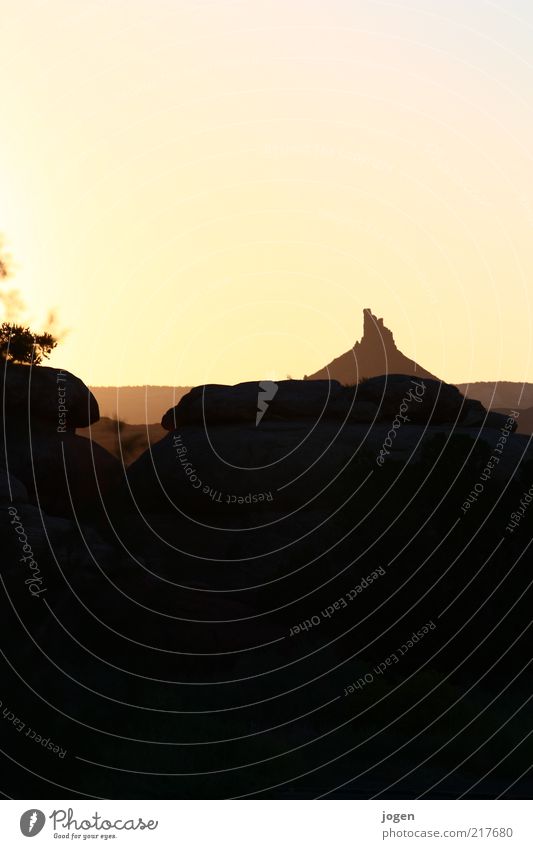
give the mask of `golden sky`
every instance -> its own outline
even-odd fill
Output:
[[[61,0],[0,0],[1,64],[0,228],[17,263],[16,278],[36,327],[53,307],[68,334],[49,363],[71,370],[92,385],[229,383],[313,372],[353,345],[361,333],[364,306],[384,317],[402,351],[445,380],[532,379],[533,155],[533,5],[525,0],[414,0],[405,3],[368,0]]]

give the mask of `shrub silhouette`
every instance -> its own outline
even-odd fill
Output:
[[[9,363],[29,364],[38,365],[42,362],[43,358],[48,357],[57,344],[57,339],[49,332],[35,333],[28,327],[21,324],[4,321],[0,326],[0,360]],[[2,242],[0,240],[0,283],[8,280],[11,275],[10,260],[3,250]],[[13,292],[1,294],[0,300],[6,305],[13,303]],[[21,306],[17,295],[17,307]],[[6,310],[9,312],[9,305]]]
[[[51,333],[34,334],[29,328],[22,325],[3,322],[0,326],[0,359],[14,363],[39,365],[44,357],[48,357],[53,349],[58,343]]]

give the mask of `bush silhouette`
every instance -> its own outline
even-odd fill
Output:
[[[0,359],[14,363],[39,365],[44,357],[48,357],[57,343],[56,339],[50,333],[34,334],[29,328],[22,325],[3,322],[0,326]]]
[[[0,360],[9,363],[29,364],[38,365],[42,362],[43,358],[48,357],[57,344],[57,339],[49,332],[35,333],[28,327],[21,324],[4,321],[0,326]],[[3,250],[2,242],[0,240],[0,283],[6,281],[11,275],[10,260]],[[12,301],[13,292],[1,293],[0,299],[5,305]],[[21,305],[17,295],[17,308]],[[9,312],[9,305],[5,310]]]

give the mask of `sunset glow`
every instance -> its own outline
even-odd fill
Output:
[[[95,385],[179,384],[301,377],[320,368],[360,338],[364,306],[384,317],[402,351],[445,380],[531,380],[533,235],[532,10],[528,4],[420,0],[415,4],[370,2],[206,2],[58,0],[53,3],[2,1],[0,229],[16,262],[16,278],[34,324],[42,326],[51,307],[67,334],[50,361]]]

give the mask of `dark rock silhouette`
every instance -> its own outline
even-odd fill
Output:
[[[205,422],[256,422],[259,402],[263,394],[261,382],[253,381],[230,386],[214,384],[194,388],[182,398],[176,407],[168,410],[161,420],[161,425],[165,430],[172,431],[179,425],[190,424],[201,424]],[[344,389],[337,381],[320,381],[312,382],[292,380],[285,380],[275,384],[276,390],[272,399],[268,401],[262,420],[314,418],[318,419],[323,415],[330,415],[334,404],[344,398],[349,401]]]
[[[191,390],[187,387],[140,386],[136,387],[92,387],[102,415],[97,427],[80,430],[80,435],[89,437],[120,457],[116,435],[116,425],[107,416],[141,424],[124,424],[124,435],[131,439],[138,437],[133,451],[121,452],[127,462],[135,459],[147,446],[163,436],[159,431],[161,410],[183,397]],[[480,383],[460,383],[455,385],[468,400],[481,402],[478,413],[485,415],[485,409],[508,416],[511,409],[520,411],[517,429],[519,433],[533,434],[533,384],[512,382]],[[474,424],[479,418],[472,405],[469,409],[469,421],[464,420],[464,424]],[[355,408],[351,416],[355,421],[356,412]],[[414,374],[422,375],[422,369]]]
[[[16,434],[11,430],[7,440],[7,450],[0,449],[0,462],[7,460],[9,469],[26,487],[31,502],[53,515],[67,516],[76,513],[82,515],[97,508],[103,495],[113,490],[122,481],[123,471],[120,462],[97,443],[69,432],[60,435],[50,431],[43,432],[34,427],[30,435],[27,429],[18,428]]]
[[[10,796],[43,799],[59,785],[96,798],[225,798],[251,794],[268,798],[314,798],[327,792],[336,798],[493,797],[531,798],[528,713],[519,709],[529,698],[531,583],[529,514],[505,530],[531,485],[533,464],[530,439],[512,432],[515,423],[462,396],[455,387],[419,375],[387,373],[347,388],[334,381],[283,381],[275,387],[259,383],[198,387],[165,414],[166,437],[152,444],[128,470],[128,479],[116,486],[120,465],[85,438],[55,431],[51,410],[40,417],[34,401],[30,423],[19,413],[3,423],[6,446],[0,478],[3,601],[0,630],[9,663],[4,666],[5,709],[65,748],[65,759],[53,758],[4,721],[0,724],[1,748],[9,759]],[[105,499],[106,512],[84,513],[92,500]],[[84,510],[70,515],[69,487]],[[384,662],[398,651],[397,666]],[[455,739],[465,741],[458,756]]]
[[[40,366],[36,367],[9,364],[4,366],[0,372],[0,390],[5,403],[4,414],[6,418],[27,419],[30,415],[32,422],[39,422],[40,428],[46,423],[54,428],[61,426],[71,431],[79,427],[85,427],[98,420],[99,412],[97,401],[86,385],[80,379],[69,372],[50,367]]]
[[[343,386],[335,380],[285,380],[277,383],[275,393],[263,412],[262,423],[310,419],[317,424],[322,420],[330,419],[371,424],[392,419],[397,415],[404,400],[409,408],[409,415],[401,419],[405,423],[460,424],[467,426],[485,425],[495,427],[504,422],[507,417],[488,413],[480,402],[464,398],[455,386],[433,379],[412,378],[409,374],[388,374],[367,379],[353,387]],[[262,393],[262,382],[245,382],[233,386],[209,385],[194,388],[163,416],[161,425],[167,432],[186,425],[209,425],[229,423],[256,423],[257,409]]]
[[[93,510],[100,501],[101,495],[111,491],[122,480],[122,468],[117,459],[99,445],[86,438],[75,435],[75,429],[95,423],[99,420],[98,404],[86,385],[76,376],[66,371],[42,366],[7,365],[0,378],[5,407],[5,418],[3,422],[3,438],[0,445],[0,466],[20,481],[26,487],[30,500],[53,515],[70,515],[73,510],[82,513]]]
[[[23,483],[16,478],[13,474],[8,474],[6,470],[0,469],[0,503],[4,505],[10,503],[27,503],[29,499],[27,490]]]
[[[365,377],[372,377],[385,374],[403,374],[434,379],[439,379],[399,351],[395,343],[392,332],[384,324],[382,318],[378,318],[367,308],[363,310],[364,320],[363,337],[356,343],[353,348],[335,359],[322,369],[307,377],[308,380],[336,380],[345,385],[355,384]]]
[[[509,416],[488,413],[479,402],[465,399],[454,386],[430,379],[422,380],[405,375],[386,375],[367,380],[355,387],[343,387],[335,381],[282,381],[258,427],[255,422],[261,382],[245,383],[234,386],[209,385],[195,388],[164,416],[161,425],[172,432],[140,456],[128,469],[128,481],[137,502],[145,510],[158,512],[223,510],[225,505],[242,504],[243,512],[256,510],[259,503],[265,511],[294,510],[325,500],[328,486],[357,456],[368,471],[387,461],[416,464],[422,460],[427,443],[437,436],[480,436],[489,445],[498,443],[499,429],[506,426]],[[528,446],[526,437],[510,436],[505,455],[493,475],[501,480],[511,473]],[[511,420],[506,428],[511,436],[517,423]]]

